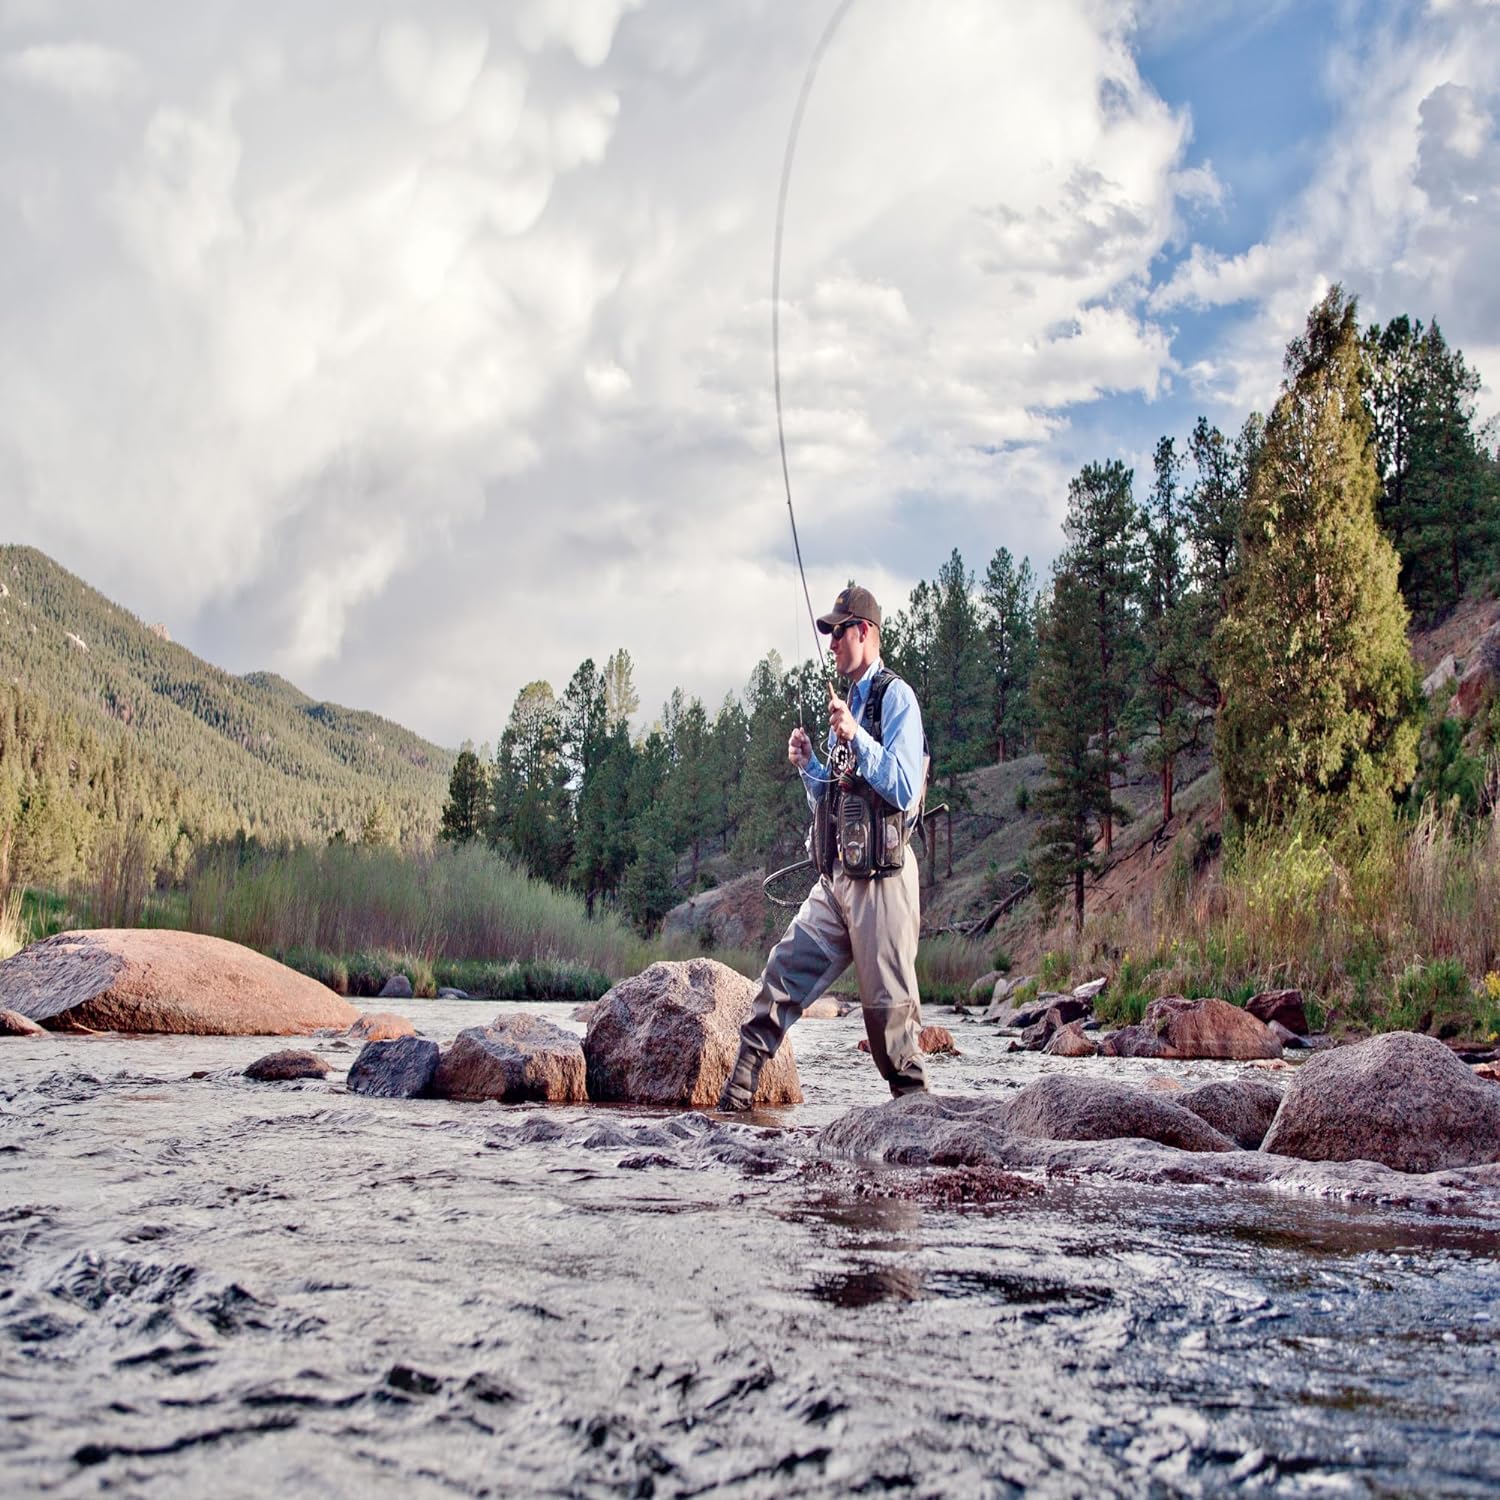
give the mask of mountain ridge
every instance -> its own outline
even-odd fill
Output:
[[[316,700],[276,673],[258,670],[238,677],[197,656],[31,546],[0,545],[0,673],[19,687],[41,695],[52,709],[66,711],[107,744],[129,740],[139,753],[224,813],[224,823],[269,838],[307,839],[354,833],[374,808],[383,811],[406,839],[434,835],[455,754],[375,713]]]

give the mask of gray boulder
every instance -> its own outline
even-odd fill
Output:
[[[437,988],[437,999],[452,999],[467,1000],[471,998],[469,994],[461,989],[446,986]]]
[[[705,958],[682,962],[661,961],[612,988],[596,1005],[583,1044],[591,1100],[714,1109],[737,1056],[740,1026],[751,1014],[756,988],[753,982],[722,964]],[[761,1108],[803,1102],[792,1046],[787,1039],[762,1070],[754,1101]]]
[[[1209,1081],[1187,1090],[1177,1097],[1177,1102],[1243,1148],[1253,1150],[1260,1146],[1282,1101],[1282,1091],[1256,1078]]]
[[[1109,1080],[1053,1073],[1026,1086],[1006,1105],[1004,1125],[1016,1133],[1048,1140],[1094,1140],[1130,1137],[1154,1141],[1188,1151],[1229,1151],[1235,1149],[1234,1141],[1189,1110],[1157,1094]]]
[[[524,1013],[502,1016],[489,1026],[464,1029],[441,1057],[432,1082],[432,1092],[442,1098],[477,1101],[579,1103],[587,1100],[584,1053],[576,1036],[549,1021]]]
[[[439,1064],[440,1050],[437,1043],[427,1039],[411,1036],[387,1040],[372,1041],[364,1047],[349,1068],[346,1085],[350,1092],[374,1097],[405,1098],[423,1097],[429,1093]]]
[[[1249,999],[1244,1007],[1247,1012],[1269,1025],[1279,1024],[1297,1036],[1305,1035],[1309,1029],[1305,1011],[1304,997],[1300,989],[1290,988],[1279,990],[1262,992]]]
[[[1313,1161],[1374,1161],[1403,1172],[1415,1173],[1500,1162],[1500,1089],[1473,1074],[1441,1041],[1417,1033],[1395,1032],[1315,1055],[1297,1071],[1261,1148],[1266,1152]]]
[[[413,989],[409,978],[404,974],[393,974],[388,976],[377,998],[401,998],[408,999],[413,998]]]
[[[1100,1051],[1104,1056],[1143,1058],[1158,1058],[1176,1055],[1170,1052],[1165,1041],[1159,1036],[1154,1028],[1139,1023],[1123,1027],[1105,1037],[1100,1045]]]

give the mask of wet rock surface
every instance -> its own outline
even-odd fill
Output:
[[[1129,1137],[1152,1141],[1190,1152],[1233,1150],[1234,1142],[1177,1101],[1108,1079],[1053,1075],[1027,1085],[1006,1107],[1000,1122],[1009,1131],[1046,1140],[1110,1140]]]
[[[1373,1161],[1404,1172],[1428,1173],[1442,1169],[1500,1162],[1500,1093],[1490,1088],[1437,1039],[1413,1033],[1392,1033],[1316,1055],[1298,1070],[1262,1147],[1268,1152],[1318,1161]]]
[[[1170,1057],[1243,1060],[1281,1057],[1282,1046],[1262,1020],[1217,997],[1190,1001],[1176,996],[1153,1001],[1147,1008],[1143,1024],[1148,1031],[1154,1031],[1167,1049],[1161,1055]]]
[[[716,1105],[739,1050],[739,1028],[751,1013],[755,991],[753,982],[717,961],[699,958],[685,963],[659,962],[611,989],[598,1003],[589,1020],[583,1045],[587,1063],[588,1097],[595,1101],[710,1108]],[[789,1037],[762,1070],[754,1102],[757,1108],[802,1103],[793,1042]]]
[[[429,1096],[439,1063],[440,1049],[436,1041],[412,1036],[368,1042],[349,1067],[346,1086],[351,1093],[390,1098],[416,1098]]]
[[[347,1028],[359,1014],[324,985],[243,946],[200,934],[154,929],[101,929],[62,933],[32,945],[0,964],[0,1008],[13,1009],[53,1029],[208,1035],[305,1035],[321,1027]]]
[[[0,1010],[0,1036],[37,1036],[46,1034],[45,1029],[29,1017],[12,1010]]]
[[[346,1035],[352,1040],[367,1042],[392,1040],[415,1035],[415,1028],[412,1022],[405,1017],[389,1012],[361,1013]]]
[[[841,1026],[798,1031],[807,1104],[731,1122],[688,1111],[376,1102],[316,1081],[280,1091],[233,1084],[264,1043],[253,1039],[48,1037],[7,1042],[0,1091],[0,1350],[16,1372],[0,1459],[0,1492],[195,1497],[208,1493],[427,1495],[957,1495],[1490,1494],[1500,1485],[1500,1167],[1410,1176],[1368,1163],[1315,1164],[1249,1152],[1188,1153],[1143,1141],[1045,1141],[994,1131],[995,1159],[901,1166],[825,1152],[819,1132],[883,1092]],[[1084,1062],[1003,1052],[1008,1040],[975,1024],[942,1074],[977,1107],[948,1102],[953,1124],[1056,1072],[1200,1084],[1244,1075],[1233,1063]],[[472,1006],[411,1002],[419,1027],[445,1043],[472,1020]],[[922,1100],[882,1108],[898,1120]],[[569,1007],[539,1007],[562,1025]]]
[[[490,1026],[465,1028],[441,1056],[431,1082],[431,1091],[440,1098],[473,1101],[580,1103],[586,1100],[584,1054],[576,1035],[547,1020],[524,1014],[502,1015]]]
[[[330,1071],[329,1062],[306,1050],[288,1049],[269,1054],[254,1061],[244,1069],[243,1076],[257,1082],[277,1082],[324,1078]]]

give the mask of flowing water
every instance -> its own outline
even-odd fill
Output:
[[[342,1091],[351,1050],[317,1041],[335,1070],[326,1082],[257,1086],[237,1070],[283,1043],[251,1038],[54,1038],[0,1042],[0,1491],[7,1495],[909,1495],[1500,1494],[1500,1219],[1361,1208],[1255,1188],[1127,1185],[1080,1175],[973,1207],[948,1204],[953,1174],[862,1167],[817,1156],[815,1127],[882,1096],[855,1017],[796,1028],[806,1106],[742,1124],[691,1114],[368,1100]],[[1004,1054],[1005,1041],[980,1025],[955,1028],[964,1057],[932,1061],[935,1087],[995,1094],[1064,1061]],[[494,1005],[412,1001],[401,1008],[441,1041],[493,1015]],[[1226,1065],[1131,1063],[1124,1071],[1195,1078],[1233,1074]]]

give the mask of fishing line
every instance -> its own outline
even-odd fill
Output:
[[[812,54],[800,90],[787,141],[780,183],[773,254],[772,317],[773,375],[779,449],[797,567],[818,653],[820,669],[827,674],[827,665],[810,597],[800,546],[792,498],[783,419],[779,346],[779,319],[782,249],[786,204],[792,167],[803,116],[817,71],[824,54],[853,0],[840,0]]]

